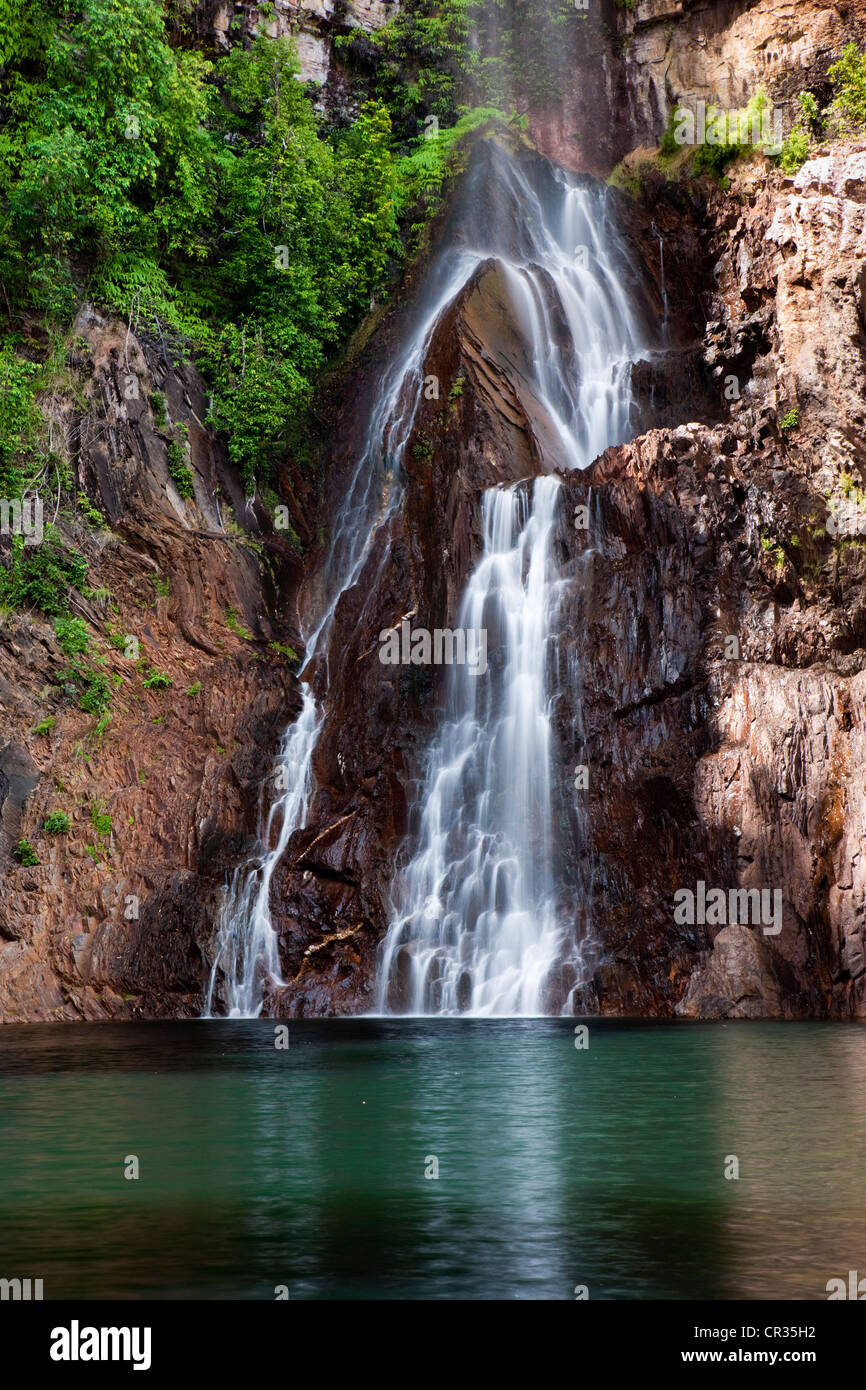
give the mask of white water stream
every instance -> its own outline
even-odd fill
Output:
[[[421,1013],[530,1014],[545,1012],[550,974],[567,959],[580,972],[580,948],[557,891],[552,813],[552,680],[558,583],[549,552],[559,504],[560,482],[547,477],[488,491],[483,498],[484,547],[466,588],[455,627],[487,632],[490,666],[483,676],[457,664],[450,669],[445,716],[431,747],[414,814],[415,833],[405,867],[394,883],[394,916],[381,952],[379,1008]],[[385,372],[370,418],[366,441],[337,524],[330,554],[305,618],[306,657],[326,652],[330,625],[341,594],[357,582],[378,529],[393,515],[402,491],[401,462],[424,384],[424,360],[438,318],[481,263],[497,260],[531,391],[550,419],[544,442],[545,468],[580,468],[632,433],[631,365],[645,346],[622,279],[629,259],[608,214],[608,194],[602,186],[512,158],[497,148],[491,163],[509,223],[484,233],[465,230],[435,263],[398,355]],[[308,686],[300,714],[284,737],[276,774],[282,791],[260,828],[261,854],[238,870],[225,895],[208,995],[207,1014],[219,997],[230,1016],[257,1016],[266,979],[280,983],[277,945],[270,914],[270,881],[292,835],[305,824],[313,788],[311,764],[323,713]]]
[[[571,978],[580,980],[582,963],[572,913],[563,912],[555,871],[552,703],[557,663],[553,649],[559,588],[550,553],[562,486],[555,477],[491,490],[483,497],[484,549],[467,586],[456,626],[487,629],[489,670],[482,679],[465,667],[451,667],[444,721],[431,749],[420,798],[419,827],[411,858],[395,885],[395,913],[382,952],[378,1005],[384,1011],[512,1015],[548,1013],[553,974],[568,964]],[[623,252],[606,217],[604,191],[590,183],[573,184],[562,174],[545,202],[526,189],[526,205],[535,209],[532,255],[504,268],[511,309],[531,366],[532,387],[555,426],[555,441],[546,440],[546,466],[583,467],[631,432],[630,364],[641,354],[642,336],[621,286]]]

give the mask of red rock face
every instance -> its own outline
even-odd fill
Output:
[[[640,147],[657,147],[672,108],[681,104],[695,111],[698,101],[729,110],[743,108],[762,91],[780,116],[786,134],[799,112],[797,97],[801,90],[817,91],[828,86],[827,69],[848,42],[866,43],[866,0],[853,0],[841,7],[820,0],[663,0],[638,0],[630,8],[609,0],[590,0],[587,15],[568,29],[569,79],[545,96],[525,102],[533,141],[539,150],[563,167],[605,178],[628,153]]]
[[[94,624],[93,651],[112,687],[111,721],[99,736],[95,719],[58,685],[58,672],[67,664],[51,624],[32,615],[9,616],[0,630],[4,668],[0,782],[0,853],[5,875],[0,910],[0,1018],[29,1020],[194,1015],[200,1010],[204,965],[198,939],[206,940],[225,875],[253,841],[259,793],[283,725],[297,703],[296,680],[287,663],[268,648],[270,640],[298,643],[295,628],[282,617],[300,571],[283,537],[267,533],[265,518],[245,507],[239,482],[204,424],[208,404],[194,371],[166,364],[158,348],[144,348],[125,328],[84,311],[76,325],[88,347],[75,360],[88,408],[68,406],[56,426],[71,443],[78,483],[113,529],[63,527],[90,562],[91,597],[76,600],[76,611]],[[170,480],[166,452],[170,422],[187,426],[196,498],[183,503]],[[16,865],[11,852],[21,836],[33,842],[41,863],[30,869]],[[70,815],[70,833],[53,837],[41,831],[47,815],[59,809]],[[165,689],[143,683],[154,669],[172,681]],[[91,812],[110,816],[110,833],[96,831]],[[157,392],[164,397],[165,423],[155,417]],[[32,732],[46,718],[54,723],[43,736]],[[128,657],[127,634],[139,644]]]

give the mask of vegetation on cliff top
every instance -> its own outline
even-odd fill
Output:
[[[326,119],[301,81],[292,43],[261,33],[213,63],[194,49],[175,47],[162,0],[0,0],[0,434],[0,496],[76,499],[66,460],[52,446],[41,407],[64,365],[75,310],[86,297],[159,335],[180,352],[193,352],[212,389],[211,423],[225,432],[231,456],[251,492],[285,444],[291,421],[305,408],[323,365],[339,351],[373,300],[385,293],[395,266],[436,205],[463,138],[487,121],[504,120],[516,100],[545,95],[566,73],[568,27],[582,20],[568,0],[407,0],[393,20],[372,34],[357,31],[339,42],[361,98],[355,118]],[[64,613],[69,590],[83,584],[87,563],[51,526],[42,545],[7,544],[0,571],[0,604]],[[822,115],[804,99],[798,151],[823,119],[849,133],[866,125],[866,60],[852,44],[829,72],[836,85],[832,110]],[[182,498],[195,495],[185,451],[173,440],[169,469]],[[696,156],[717,173],[735,151],[723,146]]]
[[[397,242],[396,174],[388,111],[371,101],[346,129],[324,128],[302,83],[290,41],[262,36],[213,64],[196,52],[171,48],[160,0],[18,0],[4,4],[0,90],[7,119],[0,134],[0,305],[6,321],[6,349],[19,348],[27,318],[66,327],[85,296],[138,322],[153,323],[195,349],[214,389],[214,422],[228,433],[230,453],[249,481],[277,445],[286,418],[306,401],[316,372],[344,339],[385,279]],[[31,447],[37,375],[26,362],[10,369],[19,398],[11,462],[19,485],[28,481]],[[187,494],[189,480],[175,459],[175,479]]]
[[[0,496],[76,500],[66,460],[51,444],[44,410],[65,366],[76,309],[87,299],[148,331],[180,354],[193,354],[212,391],[211,423],[222,431],[249,492],[266,479],[324,364],[339,351],[375,297],[381,297],[404,251],[437,204],[461,138],[500,112],[459,104],[472,91],[505,91],[523,55],[532,70],[522,26],[528,17],[551,33],[567,19],[568,5],[543,6],[539,0],[504,0],[493,8],[505,28],[482,61],[468,37],[490,7],[473,0],[412,0],[370,40],[377,53],[375,81],[358,80],[355,119],[326,119],[302,82],[291,40],[260,34],[212,63],[193,48],[177,48],[171,9],[158,0],[0,0],[0,386]],[[0,604],[66,612],[68,590],[84,580],[83,562],[54,531],[44,546],[8,545],[0,572]],[[169,471],[182,498],[194,496],[193,478],[182,447],[169,443]],[[443,128],[421,128],[420,111],[435,113]]]

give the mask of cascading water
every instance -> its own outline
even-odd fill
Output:
[[[630,430],[629,374],[639,337],[622,281],[632,270],[609,218],[606,191],[590,181],[575,184],[543,160],[522,161],[489,142],[468,174],[462,205],[417,302],[402,318],[402,349],[386,368],[372,407],[363,448],[335,526],[329,557],[304,596],[302,619],[308,668],[316,657],[318,691],[307,685],[300,714],[284,737],[273,780],[280,794],[259,826],[260,852],[229,883],[219,917],[205,1015],[212,1016],[217,999],[230,1017],[255,1017],[261,1011],[266,984],[282,984],[270,903],[272,876],[294,833],[306,825],[313,788],[313,756],[323,722],[328,680],[328,635],[340,597],[359,581],[380,528],[388,524],[400,502],[403,484],[401,464],[424,385],[424,361],[437,320],[479,267],[493,258],[502,270],[516,325],[527,347],[529,385],[550,422],[546,465],[579,468]],[[381,1006],[388,1009],[394,978],[409,952],[411,1010],[530,1013],[542,1008],[546,976],[562,950],[551,819],[551,720],[547,669],[556,596],[549,554],[559,484],[548,477],[488,493],[483,500],[485,548],[464,596],[460,622],[465,629],[494,629],[499,655],[485,678],[454,667],[446,721],[433,748],[421,804],[419,846],[396,891],[399,908],[385,941],[380,982]]]
[[[490,490],[483,498],[484,548],[464,594],[457,626],[486,630],[490,657],[485,676],[455,665],[450,673],[444,721],[430,751],[420,795],[411,857],[395,886],[395,913],[381,952],[379,1009],[415,1013],[535,1014],[549,1011],[553,975],[580,982],[582,950],[556,880],[553,822],[553,672],[558,585],[551,563],[551,541],[557,518],[560,482],[546,475],[533,481]],[[546,467],[581,468],[631,433],[630,365],[642,352],[642,334],[621,283],[627,259],[606,214],[605,190],[558,175],[545,192],[527,187],[524,204],[531,244],[519,258],[502,262],[514,323],[525,344],[531,387],[554,427],[544,440]],[[566,1011],[573,995],[573,984],[563,1000]]]
[[[424,384],[423,365],[429,339],[440,315],[479,264],[480,256],[459,245],[445,251],[432,267],[425,292],[407,317],[403,351],[387,366],[373,404],[364,445],[337,520],[330,550],[301,618],[308,665],[321,653],[325,691],[327,687],[327,637],[340,597],[358,581],[379,529],[387,524],[399,503],[402,486],[401,462]],[[215,1000],[220,999],[228,1017],[256,1017],[261,1011],[266,983],[282,984],[276,935],[271,916],[270,893],[273,874],[295,832],[305,827],[313,788],[312,760],[324,718],[322,703],[309,683],[304,690],[301,712],[285,734],[271,781],[280,794],[259,824],[260,853],[237,869],[226,889],[216,925],[215,946],[203,1017],[213,1017]]]

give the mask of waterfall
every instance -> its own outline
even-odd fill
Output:
[[[664,240],[661,232],[653,221],[651,228],[658,241],[660,270],[659,281],[663,312],[661,330],[663,338],[667,334],[669,311],[668,297],[665,278],[664,253]]]
[[[490,661],[484,677],[464,666],[450,668],[444,719],[429,753],[417,805],[409,858],[394,887],[394,915],[381,951],[378,1007],[385,1012],[509,1015],[568,1010],[585,968],[575,923],[579,904],[563,902],[556,872],[553,813],[555,765],[552,714],[555,699],[557,579],[550,555],[562,484],[553,476],[544,477],[490,490],[482,498],[484,548],[467,584],[457,621],[460,628],[486,630]],[[534,393],[555,426],[544,442],[546,468],[581,468],[631,433],[630,367],[643,349],[642,333],[621,282],[628,259],[606,215],[605,190],[558,173],[552,187],[527,197],[531,245],[519,259],[502,261],[514,324],[524,340]]]
[[[625,283],[634,273],[610,217],[607,191],[592,180],[573,180],[542,159],[520,160],[494,142],[480,142],[464,181],[463,194],[419,296],[402,314],[396,339],[402,346],[382,372],[360,451],[335,525],[327,559],[302,596],[301,618],[309,676],[300,713],[285,734],[271,781],[279,794],[259,821],[259,852],[233,874],[219,911],[205,1013],[212,1017],[216,1000],[234,1018],[260,1014],[267,984],[283,984],[270,901],[273,874],[295,832],[306,825],[314,787],[313,760],[327,701],[329,631],[341,596],[358,582],[379,533],[399,507],[404,482],[401,464],[424,387],[424,362],[440,316],[482,264],[495,259],[504,277],[516,328],[526,344],[531,386],[552,425],[545,449],[547,467],[580,468],[631,431],[630,364],[639,353],[639,336]],[[379,986],[382,1008],[388,1009],[396,978],[410,961],[409,1007],[414,1011],[537,1013],[564,938],[554,863],[551,797],[552,742],[549,673],[556,590],[549,546],[557,513],[559,485],[551,476],[488,492],[483,499],[484,549],[462,599],[460,624],[467,629],[496,630],[496,669],[476,678],[454,666],[445,720],[431,750],[419,813],[421,830],[413,856],[395,889],[395,915],[384,946]]]
[[[220,999],[228,1017],[257,1017],[262,1009],[265,984],[283,985],[270,901],[272,877],[293,835],[306,825],[314,784],[313,757],[323,722],[328,673],[328,635],[341,596],[358,581],[380,529],[387,524],[399,505],[403,482],[400,465],[424,385],[423,366],[430,337],[441,314],[479,264],[480,255],[458,246],[447,248],[431,268],[426,289],[406,317],[403,350],[387,365],[374,399],[364,441],[335,525],[329,552],[300,616],[308,670],[320,655],[325,696],[318,698],[310,681],[304,686],[301,711],[284,735],[270,782],[279,794],[265,814],[268,786],[263,791],[258,830],[259,853],[236,869],[225,891],[215,927],[215,946],[203,1016],[213,1018],[215,1002]]]

